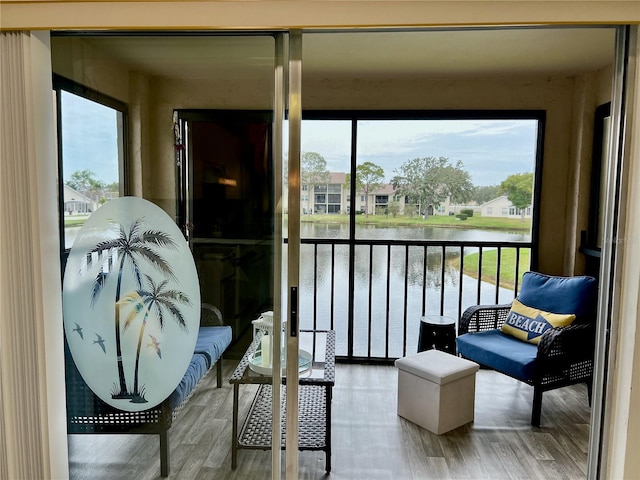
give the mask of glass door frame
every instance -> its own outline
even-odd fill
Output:
[[[290,112],[289,125],[297,131],[297,149],[289,147],[288,183],[289,192],[294,192],[293,185],[299,185],[301,107],[300,102],[301,68],[301,32],[297,32],[293,40],[289,40],[290,32],[286,30],[276,31],[203,32],[196,35],[204,37],[253,36],[270,37],[274,39],[271,102],[269,106],[272,121],[268,151],[272,158],[273,220],[273,308],[274,312],[273,331],[282,331],[283,320],[290,320],[286,342],[290,347],[288,351],[293,360],[287,363],[297,367],[298,361],[297,317],[294,306],[286,303],[289,290],[282,292],[284,275],[290,284],[294,281],[297,288],[299,257],[299,188],[296,194],[289,196],[289,225],[297,225],[297,236],[288,238],[288,257],[284,257],[283,216],[286,208],[283,204],[283,179],[285,151],[283,130],[286,112]],[[281,404],[283,380],[281,375],[272,375],[273,400],[272,405],[272,478],[280,479],[282,475],[282,449],[290,465],[286,473],[286,478],[297,478],[298,466],[297,415],[298,370],[294,368],[292,373],[288,373],[289,385],[287,398],[289,418],[294,418],[287,429],[288,449],[282,443],[282,411]],[[191,168],[181,169],[182,161],[185,166],[190,162],[182,151],[176,160],[178,165],[175,169],[176,222],[191,244],[192,237],[188,223],[193,212],[190,200]],[[273,372],[281,372],[282,359],[279,353],[283,345],[280,335],[274,335],[271,352]],[[163,32],[147,32],[141,31],[119,32],[100,31],[98,35],[119,37],[128,36],[147,36],[162,35]],[[176,113],[174,126],[182,133],[183,141],[187,138],[186,120]],[[55,32],[63,36],[90,36],[96,33],[91,31]],[[296,68],[291,68],[291,51],[297,54]],[[297,218],[291,210],[291,205],[298,205]],[[166,32],[171,36],[181,36],[181,32]],[[289,93],[289,85],[295,85],[294,93]],[[175,105],[174,112],[181,112],[180,105]],[[193,36],[193,32],[184,32],[184,36]],[[131,180],[124,176],[122,182]],[[127,149],[129,139],[125,139]]]
[[[287,364],[286,371],[287,384],[286,407],[286,445],[290,446],[286,450],[285,479],[296,480],[298,476],[298,441],[299,411],[298,404],[299,390],[298,386],[299,314],[298,310],[300,243],[300,196],[301,192],[300,175],[301,148],[302,96],[301,84],[302,80],[302,30],[290,30],[289,35],[288,64],[288,119],[289,123],[288,162],[288,216],[287,307],[288,317],[286,339]]]

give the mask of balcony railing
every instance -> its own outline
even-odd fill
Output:
[[[509,303],[517,294],[521,275],[525,269],[520,267],[521,252],[531,249],[531,242],[381,240],[303,239],[301,249],[300,284],[300,328],[329,328],[336,331],[336,354],[341,360],[364,362],[387,361],[416,352],[420,318],[426,314],[446,315],[458,319],[463,311],[471,305],[491,303]],[[476,271],[472,276],[464,274],[465,255],[477,252]],[[487,267],[482,259],[491,250],[497,251],[495,267]],[[509,268],[503,264],[503,253],[509,251],[511,260]],[[482,279],[487,272],[492,275],[492,280]]]

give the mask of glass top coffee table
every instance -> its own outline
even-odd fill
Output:
[[[331,471],[331,412],[332,390],[335,383],[335,332],[330,330],[300,330],[298,347],[311,355],[311,366],[300,373],[299,384],[299,450],[317,450],[325,452],[327,473]],[[272,377],[257,372],[250,368],[250,363],[260,342],[260,337],[256,337],[249,347],[229,380],[234,387],[233,410],[232,469],[237,467],[237,453],[239,449],[254,449],[267,450],[271,449],[272,420]],[[239,393],[240,385],[255,384],[259,385],[256,395],[241,428],[238,433],[239,401]],[[281,400],[281,446],[285,448],[286,428],[286,386],[283,384]],[[284,376],[283,383],[287,384]]]

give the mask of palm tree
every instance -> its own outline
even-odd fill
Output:
[[[117,237],[100,242],[87,252],[85,257],[87,270],[91,268],[94,254],[97,254],[98,261],[103,261],[94,282],[91,297],[91,306],[94,307],[102,290],[111,274],[115,271],[115,264],[119,261],[115,299],[115,337],[117,364],[119,379],[119,391],[117,387],[111,397],[115,399],[123,399],[132,398],[132,394],[128,390],[123,366],[120,335],[120,294],[123,274],[125,263],[129,263],[138,288],[142,288],[140,263],[143,260],[149,263],[167,277],[175,279],[173,272],[167,261],[151,247],[156,247],[177,249],[177,246],[170,236],[163,232],[155,230],[142,231],[143,218],[139,218],[133,222],[128,232],[122,224],[113,222],[113,229]]]
[[[178,307],[178,303],[190,306],[191,302],[186,294],[180,291],[166,289],[169,280],[163,280],[157,285],[149,275],[145,275],[148,290],[140,289],[125,296],[121,303],[134,303],[134,308],[125,319],[124,330],[128,328],[140,311],[145,310],[138,338],[134,378],[133,397],[131,403],[146,403],[143,392],[139,390],[139,361],[144,332],[149,314],[153,311],[158,322],[160,329],[163,330],[166,315],[175,320],[180,328],[186,331],[187,327],[184,317]],[[155,338],[151,336],[152,343],[148,344],[156,349],[156,353],[160,356],[159,344]]]

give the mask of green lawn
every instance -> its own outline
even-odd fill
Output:
[[[83,225],[86,221],[88,217],[84,217],[82,218],[65,218],[64,223],[65,227],[75,226],[79,226]]]
[[[501,287],[513,289],[514,285],[516,254],[516,248],[503,248],[501,251],[501,260],[500,271],[501,269],[500,284]],[[493,250],[483,251],[482,260],[482,280],[491,283],[495,284],[496,278],[497,256],[497,250]],[[474,278],[478,278],[478,252],[464,256],[464,273]],[[520,249],[518,284],[521,284],[523,273],[529,270],[530,260],[530,249]],[[459,269],[460,262],[458,258],[451,263]]]
[[[79,225],[84,225],[84,223],[88,220],[85,218],[81,219],[74,219],[66,220],[65,218],[64,225],[66,227],[76,227]]]
[[[464,220],[460,220],[453,216],[443,215],[433,215],[426,218],[416,217],[411,218],[403,216],[399,216],[395,217],[383,215],[356,215],[356,224],[364,224],[398,226],[425,226],[474,229],[494,229],[515,232],[530,232],[531,226],[530,218],[523,221],[519,219],[474,216]],[[349,223],[349,215],[319,214],[313,215],[302,215],[301,222],[328,223]]]

